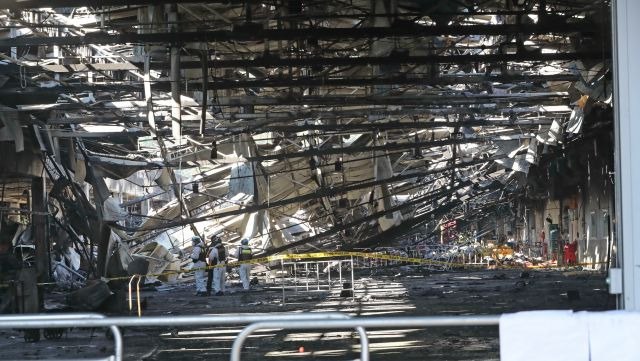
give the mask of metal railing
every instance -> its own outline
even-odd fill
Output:
[[[230,361],[240,361],[242,348],[247,338],[256,331],[266,329],[314,329],[354,329],[358,332],[360,340],[360,361],[370,361],[369,344],[366,328],[408,327],[412,328],[427,327],[478,326],[498,326],[501,315],[467,316],[392,317],[376,317],[354,318],[339,312],[318,313],[253,314],[214,316],[204,315],[161,317],[152,316],[140,317],[108,317],[98,314],[43,314],[0,316],[0,329],[67,328],[91,328],[106,327],[110,328],[114,338],[114,355],[98,360],[123,361],[123,342],[119,327],[199,326],[248,325],[237,336],[232,346]]]
[[[343,320],[328,320],[320,322],[314,321],[267,321],[254,323],[244,328],[237,336],[232,346],[231,352],[230,361],[240,361],[242,348],[247,338],[253,333],[262,329],[336,329],[357,328],[360,335],[361,354],[360,361],[369,361],[369,346],[365,328],[415,327],[436,327],[459,326],[498,326],[501,315],[486,315],[484,316],[440,316],[418,317],[403,317],[355,318]]]
[[[432,261],[432,263],[421,264],[425,269],[436,271],[444,271],[449,270],[456,261],[456,257],[459,256],[458,251],[451,251],[457,246],[450,244],[447,245],[436,244],[432,245],[425,245],[418,247],[415,246],[402,248],[380,247],[374,249],[366,248],[357,248],[358,251],[369,253],[375,253],[384,255],[417,258],[425,260]],[[403,265],[409,265],[405,261],[399,260],[394,260],[371,257],[359,258],[356,262],[356,267],[372,269],[384,267]]]
[[[87,313],[75,314],[35,314],[0,316],[0,329],[26,329],[49,328],[92,328],[105,327],[110,328],[114,338],[114,355],[107,358],[99,359],[105,361],[123,361],[123,342],[119,327],[199,326],[246,325],[260,322],[293,321],[308,322],[338,320],[348,320],[351,316],[338,312],[319,312],[317,313],[302,313],[227,315],[222,316],[210,315],[177,316],[169,317],[152,316],[140,317],[105,317],[104,315]],[[366,330],[357,327],[358,332],[366,336]]]
[[[137,278],[136,287],[136,301],[138,318],[142,316],[142,310],[140,292],[140,283],[144,276],[135,274],[131,277],[128,284],[128,294],[129,312],[131,313],[133,309],[132,285],[133,280]]]
[[[69,328],[73,327],[82,328],[94,328],[90,321],[97,320],[108,320],[105,315],[90,313],[66,314],[60,314],[29,314],[0,316],[0,329],[28,329],[51,328]],[[112,324],[107,324],[103,327],[108,327],[111,331],[114,342],[114,355],[105,358],[93,359],[84,359],[82,360],[123,361],[123,342],[122,335],[118,327]],[[67,326],[60,326],[55,322],[61,322]],[[66,360],[71,361],[71,359]]]
[[[339,291],[349,291],[351,295],[351,299],[355,300],[354,261],[354,257],[352,256],[346,259],[326,260],[302,261],[298,260],[291,262],[280,261],[282,270],[280,280],[282,291],[282,302],[286,305],[286,289],[292,289],[297,294],[301,288],[302,291],[309,292],[320,291],[324,289],[330,293],[336,288],[332,285],[337,281]],[[350,274],[350,278],[343,277],[343,263],[349,265]],[[339,277],[332,280],[331,274],[334,266],[337,267]],[[325,266],[326,272],[326,278],[321,279],[321,273],[325,273],[321,268],[321,264]],[[315,286],[309,282],[311,278],[308,276],[315,273]],[[351,286],[345,288],[344,280],[351,280],[347,283]],[[304,276],[299,278],[300,272]]]

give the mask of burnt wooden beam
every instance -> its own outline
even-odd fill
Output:
[[[570,74],[562,74],[558,75],[533,75],[511,76],[507,75],[503,76],[458,76],[431,78],[425,77],[419,77],[399,76],[387,78],[331,78],[327,79],[323,78],[273,79],[245,80],[219,80],[209,83],[210,87],[218,89],[258,88],[273,87],[341,87],[339,86],[349,87],[379,85],[420,85],[427,86],[467,84],[490,83],[528,82],[535,83],[550,81],[578,81],[577,76]],[[189,82],[190,87],[195,84]]]
[[[60,37],[26,36],[18,38],[0,39],[0,47],[55,45],[67,46],[84,45],[101,45],[129,43],[134,44],[156,43],[161,44],[181,44],[189,42],[217,42],[283,40],[311,39],[324,40],[361,39],[395,37],[424,37],[448,35],[453,36],[485,35],[490,36],[513,34],[527,34],[531,35],[548,34],[564,34],[579,33],[584,34],[596,34],[600,30],[591,24],[583,23],[520,24],[480,25],[424,26],[413,23],[411,25],[387,27],[337,28],[272,29],[264,29],[253,27],[242,27],[232,30],[156,33],[130,33],[112,34],[101,32],[90,33],[83,36],[64,36]]]
[[[428,95],[384,96],[301,96],[267,97],[242,96],[222,97],[217,100],[215,105],[235,107],[252,105],[257,106],[298,106],[302,105],[315,106],[346,106],[369,105],[403,105],[433,107],[472,105],[497,105],[503,107],[509,107],[520,106],[524,104],[547,105],[569,105],[568,95],[564,92],[513,94],[457,94],[449,95],[442,92]],[[46,104],[21,104],[17,107],[18,111],[70,110],[86,108],[83,104],[73,103],[50,103]],[[146,103],[142,101],[119,101],[114,102],[105,102],[95,109],[113,109],[125,107],[129,110],[134,111],[146,107]],[[200,107],[196,102],[192,104],[182,104],[183,107]],[[165,106],[158,106],[158,109],[170,108],[165,102]]]
[[[212,68],[233,68],[262,67],[266,68],[287,67],[333,66],[337,67],[346,66],[361,66],[407,64],[415,65],[440,64],[496,63],[503,62],[538,61],[542,62],[549,61],[566,61],[584,59],[600,59],[611,56],[609,52],[587,51],[583,52],[551,53],[532,52],[504,54],[488,54],[480,55],[474,54],[456,55],[394,56],[329,57],[317,57],[283,58],[275,56],[261,57],[250,59],[228,59],[210,60],[208,66]],[[186,61],[181,64],[186,69],[196,69],[200,67],[200,63],[196,61]],[[151,66],[155,69],[169,69],[169,62],[152,62]]]
[[[545,109],[545,106],[523,107],[501,107],[494,104],[493,106],[473,107],[444,107],[440,108],[414,107],[409,106],[404,107],[400,110],[391,110],[384,108],[374,108],[370,107],[346,110],[338,109],[330,111],[312,110],[276,111],[257,113],[234,113],[227,115],[228,119],[249,121],[256,120],[267,120],[274,122],[314,118],[333,119],[354,118],[371,117],[375,119],[383,117],[401,116],[418,115],[416,116],[435,115],[468,114],[500,114],[504,113],[513,114],[540,113],[556,113],[563,114],[571,112],[569,108],[565,110]]]
[[[227,80],[221,79],[208,82],[206,88],[219,90],[228,89],[292,87],[352,87],[376,85],[398,85],[439,86],[465,84],[502,83],[541,83],[549,81],[578,81],[578,76],[571,74],[545,75],[472,75],[446,76],[435,78],[398,76],[387,78],[332,78],[328,79],[307,77],[290,79],[284,78],[249,80]],[[54,101],[60,93],[104,92],[124,93],[138,93],[143,92],[143,84],[82,84],[42,88],[33,86],[24,88],[18,87],[5,87],[0,89],[0,96],[6,104],[35,104],[42,103],[43,98]],[[151,85],[153,91],[171,91],[170,81],[154,81]],[[189,90],[202,90],[203,82],[199,81],[189,81]]]
[[[513,121],[507,120],[496,121],[483,119],[462,121],[446,122],[421,121],[419,122],[401,122],[395,121],[383,122],[371,122],[340,124],[308,124],[266,125],[229,127],[221,126],[206,131],[206,134],[232,135],[254,131],[265,132],[289,132],[293,133],[308,130],[317,130],[325,132],[329,131],[334,132],[369,132],[375,130],[381,131],[394,130],[403,130],[430,129],[448,127],[471,127],[490,126],[513,127],[522,127],[546,125],[551,125],[555,118],[542,118],[538,117],[534,119],[518,120]]]
[[[537,105],[568,105],[568,99],[566,93],[529,93],[529,97],[518,94],[505,94],[501,95],[487,94],[451,95],[440,94],[395,96],[303,96],[269,97],[220,97],[215,105],[221,106],[264,105],[298,105],[319,106],[330,105],[334,106],[369,105],[431,105],[436,106],[445,104],[450,106],[454,105],[487,104],[502,104],[529,103],[533,102]]]

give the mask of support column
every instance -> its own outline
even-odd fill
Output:
[[[146,50],[145,48],[143,57],[144,57],[144,95],[147,109],[147,120],[151,130],[151,132],[155,137],[157,129],[153,109],[152,97],[150,73],[150,55],[147,48]],[[158,141],[161,142],[160,138]]]
[[[179,139],[181,135],[181,112],[180,89],[180,62],[179,47],[175,46],[172,46],[171,51],[171,68],[170,72],[172,105],[171,107],[172,135],[174,139]]]
[[[46,211],[45,192],[45,183],[43,177],[32,178],[32,198],[31,202],[32,206],[32,226],[36,249],[36,271],[39,282],[45,282],[49,281],[49,243],[47,239],[46,224],[46,216],[44,215]]]
[[[612,3],[613,20],[614,88],[615,129],[616,145],[615,157],[616,193],[616,208],[618,244],[621,254],[621,264],[611,266],[616,268],[622,266],[622,289],[621,306],[627,310],[640,310],[640,187],[640,166],[635,158],[640,151],[640,123],[637,118],[640,113],[640,104],[637,100],[640,96],[640,69],[637,65],[640,61],[640,49],[637,45],[637,35],[640,31],[640,22],[636,21],[635,15],[640,13],[640,2],[633,0],[617,0]],[[616,288],[615,277],[611,277],[612,289]]]
[[[181,112],[180,89],[180,48],[179,44],[172,44],[170,52],[170,70],[171,92],[172,104],[171,109],[172,131],[172,135],[175,140],[179,139],[181,134]],[[178,22],[177,5],[175,4],[167,5],[167,15],[170,31],[174,32],[178,30],[177,20]]]
[[[144,51],[144,95],[147,109],[147,118],[151,132],[157,139],[159,148],[164,162],[168,161],[167,147],[162,137],[157,135],[157,128],[153,105],[153,98],[151,89],[150,74],[150,63],[151,59],[149,46],[147,46]],[[171,167],[167,167],[168,172],[171,180],[171,188],[175,197],[179,200],[181,207],[181,213],[191,218],[191,214],[186,200],[182,197],[174,171]],[[190,223],[191,229],[195,235],[201,236],[194,224]],[[180,128],[178,124],[177,134],[180,135]],[[176,128],[172,128],[175,137]],[[153,13],[154,9],[150,8],[150,13]],[[180,113],[180,109],[178,105],[178,114]],[[150,16],[151,20],[154,16]],[[172,81],[172,89],[174,84]],[[174,121],[171,125],[175,125]]]
[[[206,120],[207,110],[208,86],[208,75],[209,77],[208,63],[209,57],[207,48],[205,45],[205,49],[203,49],[201,56],[202,87],[202,103],[201,118],[199,128],[199,132],[200,136],[204,136]]]

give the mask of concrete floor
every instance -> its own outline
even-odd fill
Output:
[[[495,314],[525,310],[548,309],[601,310],[615,308],[615,301],[608,296],[604,274],[591,272],[529,271],[531,277],[521,279],[519,270],[498,270],[435,272],[413,268],[404,267],[373,271],[363,270],[356,273],[356,299],[340,297],[340,291],[305,291],[306,287],[300,287],[298,293],[288,292],[286,305],[282,305],[282,289],[270,284],[261,286],[262,290],[241,292],[237,280],[232,280],[226,296],[195,297],[192,284],[186,282],[160,290],[142,292],[148,303],[144,315],[208,314],[319,311],[337,311],[360,316],[399,316]],[[369,334],[373,360],[499,360],[497,327],[454,328],[371,330]],[[242,327],[238,327],[181,328],[177,334],[170,328],[127,329],[125,337],[126,360],[228,360],[231,343]],[[270,331],[254,335],[244,346],[243,360],[344,360],[358,358],[358,340],[351,331],[330,331],[318,330],[313,332],[303,331],[278,332]],[[0,359],[84,358],[104,356],[111,352],[112,344],[100,329],[95,331],[73,329],[60,340],[44,340],[37,343],[25,343],[19,331],[0,331]],[[569,300],[566,293],[570,290],[579,290],[579,300]]]

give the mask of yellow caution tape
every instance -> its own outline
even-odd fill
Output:
[[[287,254],[275,255],[248,260],[232,262],[218,265],[164,272],[159,274],[147,274],[143,276],[156,277],[173,275],[192,272],[198,270],[207,270],[224,267],[235,267],[244,264],[263,264],[277,261],[292,260],[314,259],[348,257],[355,257],[397,261],[407,263],[428,265],[445,266],[455,268],[487,268],[488,264],[473,264],[450,262],[419,258],[414,258],[396,255],[392,255],[380,253],[341,251],[335,251],[333,252],[319,252],[299,254]],[[516,266],[496,265],[495,269],[535,269],[548,268],[548,269],[565,267],[564,265],[528,266]],[[607,262],[597,262],[593,263],[586,263],[571,265],[574,266],[586,266],[596,264],[602,264]],[[131,277],[129,276],[104,279],[106,280],[127,280]]]
[[[263,264],[277,261],[347,257],[364,258],[396,261],[405,263],[438,266],[443,266],[451,268],[484,268],[491,267],[494,269],[549,269],[565,267],[565,265],[525,266],[515,266],[497,265],[493,266],[485,264],[474,264],[440,261],[421,258],[415,258],[381,253],[369,252],[334,251],[336,252],[320,252],[297,254],[287,254],[275,255],[247,260],[196,268],[184,269],[153,274],[145,274],[141,276],[154,277],[169,276],[192,272],[198,270],[208,270],[225,267],[236,267],[243,264]],[[118,277],[102,278],[104,282],[113,281],[129,280],[131,276]],[[607,262],[593,262],[589,263],[574,264],[570,266],[588,266],[596,264],[603,264]],[[50,285],[55,283],[49,282],[47,283],[38,283],[38,285]],[[8,287],[10,284],[0,284],[0,287]]]

